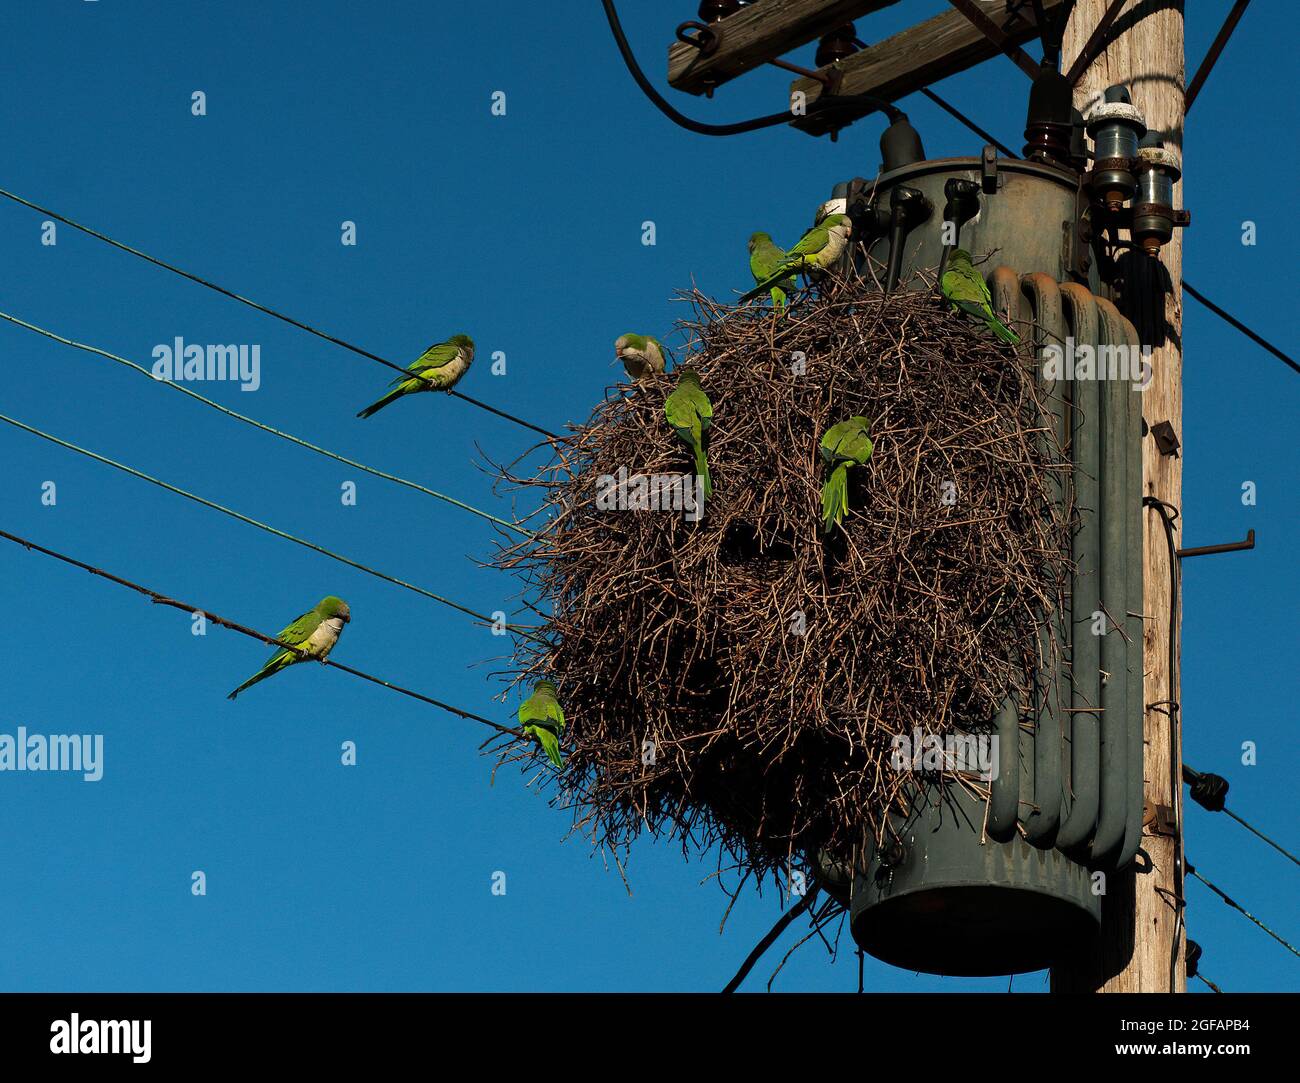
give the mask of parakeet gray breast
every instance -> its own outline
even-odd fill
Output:
[[[341,617],[333,617],[322,621],[315,631],[310,635],[303,645],[311,656],[321,658],[326,657],[337,643],[344,624]]]
[[[824,266],[828,266],[836,261],[844,250],[851,232],[851,223],[846,219],[828,229],[828,236],[827,243],[819,257],[819,262]]]

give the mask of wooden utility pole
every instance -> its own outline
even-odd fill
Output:
[[[1145,792],[1148,821],[1143,836],[1137,871],[1110,875],[1103,903],[1103,928],[1098,938],[1078,958],[1052,971],[1053,991],[1144,992],[1185,992],[1185,927],[1182,921],[1181,837],[1164,832],[1182,824],[1181,752],[1177,653],[1170,668],[1171,558],[1161,517],[1154,509],[1144,509]],[[1108,44],[1076,84],[1075,104],[1086,115],[1110,84],[1125,84],[1150,128],[1166,134],[1166,146],[1181,153],[1183,139],[1185,62],[1182,0],[1129,0],[1111,26]],[[1147,307],[1147,318],[1134,320],[1151,346],[1154,375],[1143,395],[1143,416],[1149,426],[1168,420],[1181,440],[1182,391],[1181,229],[1174,229],[1172,241],[1161,249],[1159,261],[1169,276],[1162,289],[1153,284],[1149,297],[1126,298],[1123,306],[1132,319],[1136,308]],[[1143,493],[1182,511],[1181,457],[1161,455],[1153,439],[1143,439]],[[1063,70],[1069,69],[1114,0],[1077,0],[1063,42]],[[1175,186],[1175,206],[1181,206],[1181,181]],[[1181,531],[1182,515],[1175,520],[1175,531]]]

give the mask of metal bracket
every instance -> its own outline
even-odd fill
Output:
[[[1176,823],[1172,807],[1165,805],[1152,805],[1150,801],[1144,802],[1143,825],[1155,836],[1174,837],[1176,833]]]
[[[993,145],[987,144],[982,148],[981,157],[981,187],[983,192],[989,195],[996,194],[999,186],[999,180],[997,164],[997,150]]]
[[[1255,530],[1250,528],[1244,541],[1175,550],[1176,554],[1180,559],[1191,556],[1208,555],[1230,552],[1252,550],[1255,546]]]

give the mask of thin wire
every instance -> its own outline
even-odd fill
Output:
[[[1218,59],[1249,4],[1249,0],[1237,0],[1186,90],[1184,98],[1184,115],[1190,110],[1204,83],[1213,69]]]
[[[212,290],[238,302],[315,336],[396,371],[409,378],[417,376],[408,369],[336,336],[332,335],[165,261],[116,240],[103,233],[26,199],[0,187],[0,196],[27,207],[120,250]],[[553,440],[565,439],[538,426],[489,405],[453,389],[447,389],[446,393]]]
[[[1198,978],[1210,988],[1214,993],[1222,994],[1223,990],[1213,982],[1198,972],[1196,976]]]
[[[796,904],[784,912],[769,931],[750,952],[737,972],[724,988],[722,993],[734,993],[760,958],[776,941],[788,926],[812,905],[820,889],[819,885],[814,885]]]
[[[0,420],[55,444],[88,457],[252,526],[321,554],[353,568],[436,601],[486,623],[493,624],[493,619],[430,591],[367,566],[310,541],[298,537],[178,487],[117,461],[66,441],[4,414],[0,414]],[[519,626],[507,624],[506,628],[543,645],[547,645],[544,639]]]
[[[1281,360],[1295,371],[1300,373],[1300,364],[1280,349],[1269,342],[1207,298],[1184,279],[1182,283],[1184,290],[1212,312],[1219,316],[1249,338]]]
[[[1224,806],[1223,812],[1279,852],[1298,865],[1300,865],[1300,860],[1276,842]]]
[[[153,602],[192,613],[202,613],[206,621],[261,641],[268,645],[280,647],[301,655],[305,653],[301,646],[290,644],[214,614],[209,611],[175,599],[13,534],[0,529],[0,536],[29,550],[48,556],[146,596]],[[478,722],[501,732],[520,737],[525,736],[520,730],[506,727],[475,713],[467,711],[326,658],[313,660],[439,708],[461,718]]]
[[[1262,922],[1251,914],[1224,892],[1201,875],[1189,864],[1186,871],[1207,886],[1227,904],[1240,912],[1279,943],[1296,955],[1300,957],[1300,952],[1294,947]]]
[[[1180,645],[1181,567],[1174,538],[1174,522],[1180,515],[1179,510],[1155,497],[1144,497],[1142,506],[1154,508],[1161,517],[1166,539],[1170,569],[1169,587],[1170,593],[1167,662],[1169,741],[1171,804],[1173,823],[1174,893],[1176,916],[1169,971],[1169,991],[1175,993],[1178,947],[1185,934],[1185,917],[1186,905],[1183,883],[1186,866],[1183,832],[1184,818],[1181,812],[1181,706],[1175,696],[1175,689],[1181,689]]]
[[[130,360],[99,348],[70,339],[1,311],[0,318],[68,346],[109,359],[131,368],[156,382],[165,384],[228,416],[344,464],[434,497],[529,538],[535,539],[536,535],[489,513],[419,484],[368,466],[234,411],[176,382],[156,376],[148,369]]]
[[[986,142],[993,145],[1007,157],[1015,160],[1019,157],[1008,147],[963,114],[939,95],[933,92],[927,87],[922,87],[921,93],[943,109]]]

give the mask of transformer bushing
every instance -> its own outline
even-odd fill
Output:
[[[1162,145],[1159,133],[1149,133],[1138,150],[1138,159],[1135,169],[1137,184],[1133,207],[1132,236],[1149,256],[1157,257],[1162,246],[1168,243],[1176,226],[1186,225],[1188,221],[1187,213],[1174,208],[1174,185],[1181,176],[1181,161],[1176,151]]]
[[[1145,119],[1141,111],[1131,104],[1127,90],[1121,86],[1112,86],[1105,91],[1105,100],[1094,107],[1087,120],[1087,130],[1094,143],[1094,167],[1089,179],[1089,186],[1107,209],[1117,213],[1133,195],[1136,185],[1134,166],[1138,157],[1139,141],[1146,133]]]

